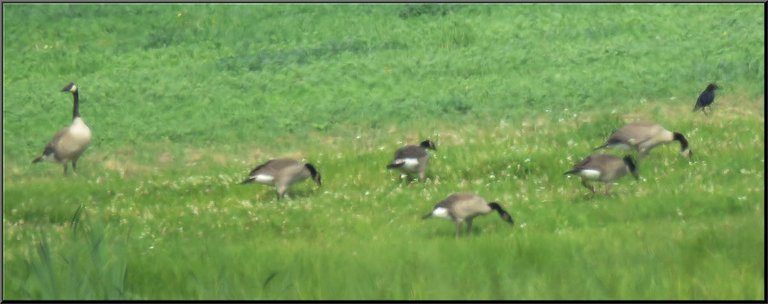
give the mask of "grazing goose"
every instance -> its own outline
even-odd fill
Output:
[[[710,83],[700,95],[698,98],[693,110],[695,112],[701,109],[707,116],[706,108],[710,106],[714,102],[715,94],[715,90],[720,88],[714,83]]]
[[[644,122],[637,122],[628,124],[614,132],[604,144],[594,149],[595,150],[606,148],[632,149],[639,150],[641,158],[647,156],[650,150],[661,144],[665,144],[674,141],[678,141],[681,146],[681,154],[686,157],[690,157],[692,153],[688,146],[688,141],[681,133],[668,131],[659,124]]]
[[[594,154],[589,156],[574,166],[571,170],[564,173],[564,175],[580,175],[583,186],[591,190],[594,195],[595,191],[594,187],[588,184],[588,181],[600,181],[606,184],[605,194],[609,193],[612,183],[625,175],[629,172],[638,180],[637,166],[631,156],[627,155],[623,159],[613,155],[601,154]]]
[[[67,163],[71,161],[74,172],[76,169],[76,164],[79,158],[89,145],[91,141],[91,131],[80,116],[79,107],[79,97],[78,88],[73,81],[62,89],[62,92],[71,92],[74,100],[73,109],[73,120],[70,126],[62,129],[56,133],[46,146],[42,154],[32,161],[33,164],[44,160],[62,163],[64,167],[64,174],[66,177],[68,168]]]
[[[418,172],[419,180],[424,181],[425,177],[425,173],[429,160],[429,155],[426,150],[427,149],[436,150],[436,145],[430,140],[428,139],[421,142],[419,146],[409,145],[401,148],[396,151],[393,161],[387,165],[388,169],[398,168],[404,172],[409,173]]]
[[[460,226],[462,222],[467,222],[467,233],[471,232],[472,222],[476,216],[488,214],[494,210],[498,212],[502,219],[513,225],[514,223],[512,217],[496,202],[487,203],[483,198],[475,194],[469,193],[454,193],[436,205],[430,213],[423,216],[423,219],[434,217],[444,218],[454,221],[456,226],[456,237],[459,237],[460,231]]]
[[[311,176],[315,183],[319,186],[321,185],[321,175],[312,164],[305,164],[299,161],[291,159],[272,159],[258,166],[252,170],[247,178],[240,184],[246,184],[255,182],[263,184],[275,186],[278,200],[285,196],[289,186],[293,184],[304,180]]]

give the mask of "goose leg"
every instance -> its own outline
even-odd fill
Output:
[[[64,176],[68,176],[68,167],[66,161],[63,165],[64,172]]]
[[[593,193],[595,193],[595,191],[594,186],[588,184],[586,180],[584,179],[582,179],[582,185],[588,189]]]
[[[642,159],[646,157],[650,153],[649,149],[641,149],[639,150],[638,159]]]
[[[277,188],[278,198],[278,200],[285,197],[287,189],[287,186],[283,185],[279,185]]]
[[[612,186],[612,183],[606,183],[605,188],[605,195],[609,195],[610,194],[610,190]]]
[[[466,234],[469,235],[470,235],[472,227],[472,219],[469,219],[465,222],[467,222],[467,227],[466,232],[467,230]]]
[[[455,236],[457,238],[459,238],[460,234],[460,224],[462,223],[457,221],[456,223],[456,227]]]

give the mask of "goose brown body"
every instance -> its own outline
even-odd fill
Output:
[[[638,151],[641,157],[646,157],[651,150],[659,145],[669,143],[673,141],[679,141],[681,146],[680,152],[683,156],[690,157],[692,153],[688,146],[688,141],[681,133],[669,131],[660,125],[655,123],[645,122],[635,122],[626,125],[612,133],[606,142],[602,145],[594,149],[596,150],[606,148],[633,149]]]
[[[592,181],[598,181],[603,182],[606,186],[605,194],[608,194],[612,183],[630,172],[636,179],[638,178],[636,165],[631,156],[625,156],[623,159],[613,155],[603,154],[594,154],[587,157],[575,165],[572,169],[565,173],[565,175],[577,175],[581,177],[583,186],[595,193],[594,187],[587,182]]]
[[[424,181],[426,176],[425,174],[429,161],[429,155],[426,150],[429,149],[436,150],[435,144],[429,140],[425,140],[419,145],[409,145],[401,148],[396,151],[392,162],[386,167],[389,169],[397,168],[406,173],[418,173],[419,181]]]
[[[77,161],[90,144],[92,135],[91,131],[80,116],[79,109],[79,95],[77,86],[73,83],[69,83],[62,91],[67,91],[73,93],[73,120],[70,126],[64,128],[56,133],[46,146],[42,154],[33,160],[33,163],[44,161],[51,161],[63,164],[64,168],[64,174],[67,175],[68,162],[72,164],[73,170],[76,170]]]
[[[270,160],[258,166],[252,170],[242,184],[253,183],[253,182],[275,186],[278,200],[285,196],[288,189],[292,184],[299,182],[311,177],[319,187],[322,183],[320,174],[312,164],[306,164],[296,160],[284,158]]]
[[[499,213],[502,219],[514,225],[512,217],[496,202],[489,203],[483,198],[476,194],[470,193],[453,193],[445,199],[436,204],[432,211],[423,217],[424,219],[432,217],[438,217],[448,219],[454,221],[456,228],[456,238],[460,233],[460,227],[462,223],[467,223],[467,233],[471,232],[472,223],[473,219],[478,216],[487,214],[495,210]]]

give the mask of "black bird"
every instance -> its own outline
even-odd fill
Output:
[[[715,94],[715,90],[720,89],[715,83],[710,83],[706,88],[700,95],[697,100],[697,101],[693,110],[695,112],[700,109],[707,115],[705,108],[710,106],[714,102]]]

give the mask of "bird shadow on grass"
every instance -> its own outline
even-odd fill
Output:
[[[613,192],[606,194],[602,191],[599,191],[595,193],[580,193],[572,196],[568,199],[572,203],[580,203],[595,202],[610,201],[614,201],[619,198],[623,196],[623,195],[619,193]]]
[[[425,175],[425,181],[420,181],[417,174],[400,174],[395,181],[394,185],[402,187],[406,186],[425,185],[432,183],[435,179],[435,176],[428,174]]]
[[[308,189],[304,190],[290,190],[286,193],[284,197],[280,199],[277,198],[277,195],[274,190],[268,191],[260,191],[252,195],[248,198],[258,202],[267,203],[299,200],[317,195],[320,190],[316,189]]]
[[[280,201],[285,200],[299,200],[317,195],[322,192],[318,189],[302,189],[298,190],[288,191],[286,194]],[[273,200],[278,201],[276,196],[277,195],[273,196]]]

